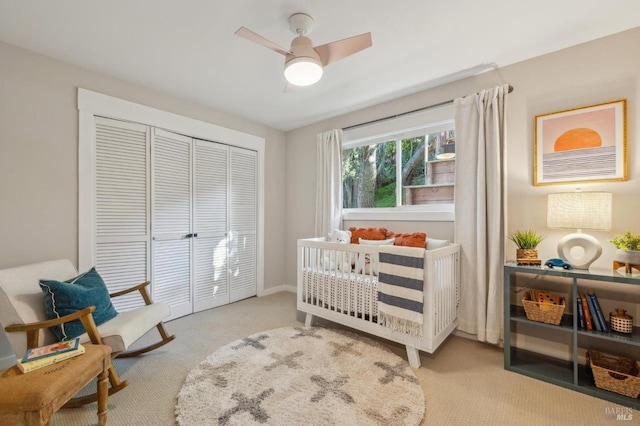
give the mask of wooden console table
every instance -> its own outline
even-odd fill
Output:
[[[17,366],[1,371],[0,377],[0,424],[23,425],[46,425],[50,422],[52,415],[88,384],[97,377],[98,405],[98,425],[103,426],[107,423],[108,370],[111,365],[111,348],[105,345],[94,345],[86,344],[84,354],[26,373],[22,373]]]

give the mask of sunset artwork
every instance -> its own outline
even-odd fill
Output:
[[[544,148],[544,153],[594,148],[605,146],[614,146],[615,138],[615,110],[611,108],[587,112],[578,115],[575,114],[548,119],[543,122]]]
[[[598,147],[602,145],[602,139],[598,133],[594,130],[589,128],[574,128],[563,133],[555,140],[554,149],[555,152]]]
[[[612,103],[536,116],[536,167],[534,173],[534,181],[536,185],[545,184],[599,180],[626,180],[626,138],[624,120],[626,116],[626,101],[618,101]]]

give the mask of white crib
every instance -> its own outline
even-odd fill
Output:
[[[433,250],[424,250],[423,327],[422,336],[416,336],[393,330],[378,324],[377,295],[378,278],[371,270],[367,274],[341,270],[321,260],[327,256],[342,258],[341,253],[355,265],[358,256],[368,254],[373,261],[377,259],[379,246],[352,244],[340,244],[328,242],[323,238],[298,239],[297,280],[297,309],[306,313],[306,325],[311,326],[313,316],[317,316],[349,327],[405,345],[410,365],[415,368],[420,367],[419,349],[432,354],[445,339],[458,326],[457,311],[459,300],[459,259],[460,245],[454,244]]]

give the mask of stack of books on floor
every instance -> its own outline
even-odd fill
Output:
[[[602,332],[609,332],[609,328],[601,309],[597,296],[592,292],[585,294],[579,294],[576,300],[578,317],[578,325],[580,329],[589,330],[594,330]]]
[[[78,337],[69,341],[65,341],[30,349],[26,352],[22,359],[17,359],[17,365],[23,373],[29,372],[82,354],[86,351],[84,347],[79,341]]]

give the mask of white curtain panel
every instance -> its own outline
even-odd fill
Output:
[[[334,129],[317,135],[317,178],[316,201],[316,213],[315,236],[320,237],[324,236],[336,229],[341,229],[342,223],[342,206],[343,202],[342,191],[342,178],[341,174],[342,168],[341,157],[343,134],[342,129]]]
[[[459,317],[459,330],[476,335],[478,340],[496,344],[500,341],[503,313],[503,307],[504,215],[504,188],[503,175],[506,135],[506,125],[505,116],[508,85],[504,85],[454,100],[456,141],[455,204],[455,239],[461,246],[461,293]]]

